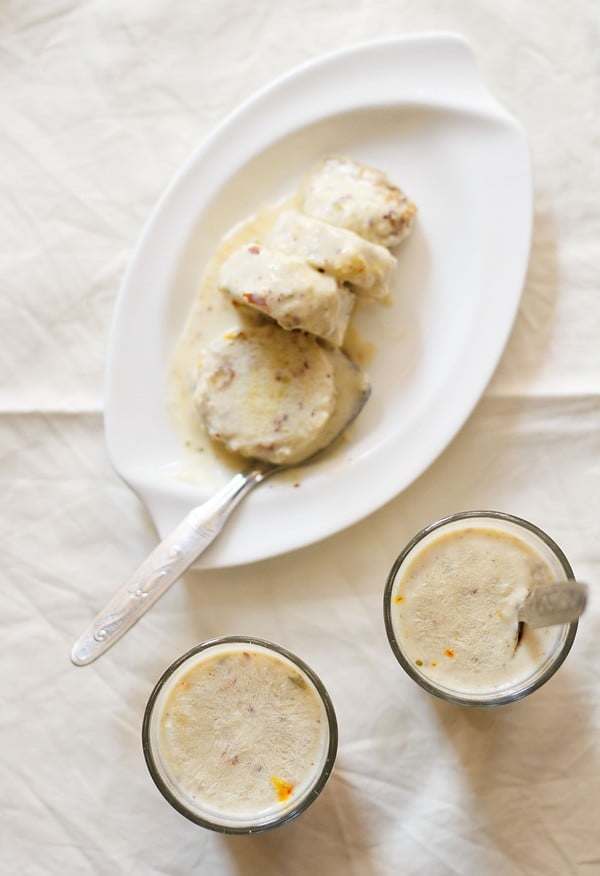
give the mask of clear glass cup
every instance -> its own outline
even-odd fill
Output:
[[[299,658],[278,645],[255,637],[229,636],[203,642],[176,660],[162,675],[151,694],[145,710],[142,729],[143,751],[150,774],[160,792],[177,811],[200,826],[227,834],[253,834],[274,828],[290,821],[310,806],[325,786],[334,765],[338,740],[336,715],[330,698],[322,682],[311,668]],[[189,775],[202,774],[207,787],[211,787],[210,769],[224,767],[225,773],[215,772],[212,789],[225,782],[229,801],[251,798],[255,774],[263,795],[268,776],[263,772],[261,758],[270,759],[263,749],[269,733],[274,733],[273,743],[280,742],[283,734],[291,747],[300,750],[309,733],[300,716],[297,728],[293,727],[293,718],[303,707],[304,697],[311,716],[313,748],[307,758],[303,775],[293,786],[276,777],[273,802],[248,803],[245,810],[234,803],[218,803],[202,797],[201,784],[190,784]],[[223,665],[230,660],[226,685],[236,685],[238,672],[241,692],[236,703],[226,692],[195,689],[193,709],[203,729],[192,740],[193,754],[190,773],[182,777],[179,765],[169,754],[169,740],[164,722],[181,720],[180,714],[174,718],[180,686],[184,692],[192,687],[190,672],[195,668]],[[262,675],[243,676],[244,660],[262,660]],[[286,710],[284,700],[271,692],[274,687],[289,694],[295,706]],[[245,781],[244,790],[238,795],[235,782]],[[187,713],[183,719],[196,731],[196,722],[188,722]],[[235,723],[239,736],[228,729]],[[260,689],[255,686],[249,694],[249,683],[258,684]],[[208,714],[217,716],[214,721],[204,718]],[[256,739],[255,749],[246,741]],[[286,674],[292,687],[286,689]]]
[[[472,528],[490,530],[516,538],[525,543],[550,569],[555,581],[574,580],[573,571],[562,550],[548,535],[532,523],[513,515],[492,511],[469,511],[455,514],[433,523],[421,530],[404,548],[394,563],[387,580],[384,593],[384,617],[387,636],[394,655],[407,674],[426,691],[450,703],[474,707],[492,707],[516,701],[532,693],[548,681],[567,657],[575,638],[577,627],[576,621],[553,628],[547,628],[553,638],[548,651],[524,674],[511,678],[508,670],[505,680],[490,685],[488,689],[474,690],[474,684],[446,683],[435,678],[438,663],[423,664],[423,660],[415,660],[414,645],[407,645],[407,637],[402,634],[401,608],[397,607],[404,598],[399,592],[401,583],[405,582],[419,557],[442,536],[465,531]],[[454,649],[448,649],[447,653],[450,658],[455,656]],[[421,635],[428,636],[425,626]],[[451,571],[447,571],[450,582]]]

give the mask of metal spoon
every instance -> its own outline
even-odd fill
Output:
[[[120,639],[190,567],[219,534],[230,514],[249,491],[272,475],[293,466],[258,462],[248,471],[236,474],[226,485],[209,500],[191,511],[186,517],[154,550],[95,618],[71,650],[71,660],[77,666],[87,665],[96,659]],[[340,382],[346,389],[341,395],[331,420],[325,443],[313,452],[302,464],[312,460],[335,442],[361,412],[370,395],[370,387],[364,373],[342,353],[334,351],[334,366]]]
[[[540,586],[532,590],[518,610],[518,619],[520,623],[526,623],[533,628],[569,623],[579,618],[585,608],[587,601],[588,587],[584,583],[571,580]]]

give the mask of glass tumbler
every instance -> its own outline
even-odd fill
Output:
[[[160,792],[178,812],[202,827],[229,834],[251,834],[277,827],[298,816],[316,799],[327,782],[336,758],[338,734],[334,707],[322,682],[305,662],[278,645],[254,637],[228,636],[201,643],[176,660],[162,675],[151,694],[146,707],[142,730],[143,751],[149,771]]]
[[[547,682],[565,660],[575,638],[577,622],[534,630],[517,622],[517,593],[543,583],[575,579],[570,564],[559,546],[537,526],[519,517],[496,511],[470,511],[455,514],[428,525],[410,540],[393,564],[384,590],[384,617],[387,636],[394,655],[407,674],[426,691],[449,702],[464,706],[487,707],[509,703],[527,696]]]

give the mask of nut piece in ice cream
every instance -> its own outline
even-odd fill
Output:
[[[287,332],[272,323],[230,332],[210,348],[202,361],[195,399],[209,435],[241,455],[278,464],[301,462],[322,446],[322,439],[335,406],[337,394],[333,364],[328,352],[312,337],[300,332]]]
[[[300,329],[327,340],[337,346],[341,345],[348,325],[354,304],[354,298],[351,292],[337,284],[335,279],[316,270],[303,259],[253,242],[241,247],[229,256],[222,266],[219,277],[219,288],[231,297],[233,301],[246,305],[268,316],[286,330]]]
[[[328,223],[351,230],[372,242],[388,247],[395,247],[409,234],[417,208],[399,188],[390,184],[384,172],[341,156],[329,156],[318,164],[305,178],[300,189],[300,202],[302,211],[308,215]]]
[[[397,261],[386,248],[366,240],[354,232],[290,210],[281,214],[268,237],[268,244],[278,250],[305,259],[311,266],[332,276],[340,283],[351,283],[356,293],[373,298],[383,298],[388,294],[387,281]]]

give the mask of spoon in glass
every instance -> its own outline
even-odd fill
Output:
[[[91,663],[118,641],[191,566],[219,534],[230,515],[242,499],[256,486],[272,475],[293,466],[255,461],[249,470],[237,474],[209,500],[193,509],[184,519],[149,555],[95,618],[72,648],[71,660],[77,667]],[[361,412],[370,395],[370,386],[364,373],[340,351],[335,351],[334,366],[336,374],[336,384],[340,389],[338,400],[322,442],[301,464],[311,461],[331,446],[345,431]]]
[[[588,585],[574,580],[568,580],[548,584],[534,588],[518,609],[518,619],[517,646],[522,638],[524,622],[533,628],[567,624],[578,619],[586,607],[588,592]]]
[[[531,592],[520,607],[518,613],[518,620],[527,624],[533,628],[569,623],[579,618],[587,604],[588,587],[580,581],[568,580],[537,587]]]

